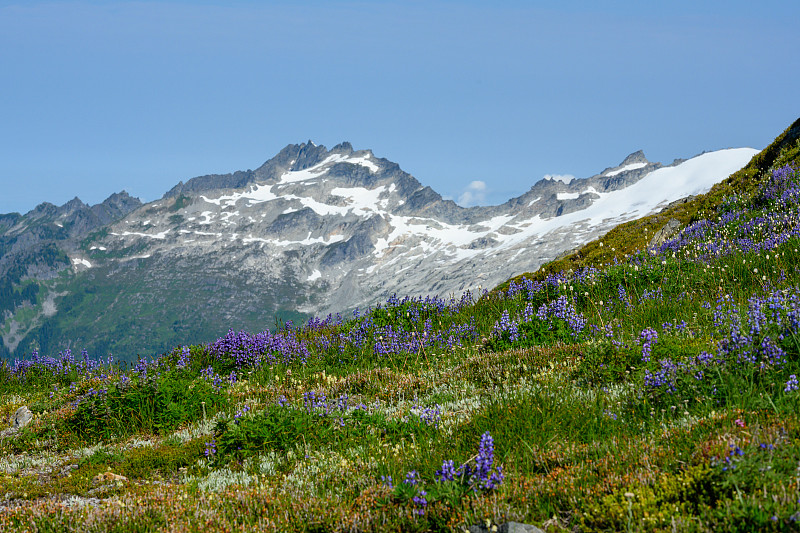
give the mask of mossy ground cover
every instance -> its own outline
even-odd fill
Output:
[[[0,529],[42,531],[456,531],[475,523],[528,522],[550,531],[781,531],[798,529],[800,505],[800,177],[793,167],[764,168],[759,182],[724,199],[658,249],[630,250],[602,263],[519,278],[494,291],[449,300],[393,298],[377,308],[348,317],[327,317],[258,334],[232,332],[211,344],[179,347],[158,357],[129,365],[63,352],[54,357],[35,356],[0,370],[0,415],[5,419],[23,404],[34,411],[33,423],[0,443]],[[97,479],[108,471],[126,479]]]

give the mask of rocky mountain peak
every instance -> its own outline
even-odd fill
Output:
[[[622,167],[638,163],[649,163],[642,149],[632,153],[625,158],[619,166]]]
[[[101,203],[91,207],[92,213],[104,224],[105,224],[123,217],[141,206],[142,202],[138,198],[132,197],[124,190],[122,192],[114,193]]]
[[[132,197],[127,191],[123,190],[122,192],[114,193],[107,198],[99,205],[103,205],[107,207],[115,207],[129,212],[142,204],[140,199],[136,197]],[[128,206],[134,206],[132,210]]]
[[[62,205],[59,210],[63,213],[66,214],[88,207],[87,205],[76,196],[71,200]]]
[[[650,171],[663,165],[659,163],[651,163],[645,156],[642,149],[632,153],[625,158],[619,166],[607,168],[597,176],[608,178],[614,177],[616,182],[618,182],[617,187],[621,184],[626,187]]]
[[[60,208],[49,202],[42,202],[35,207],[24,215],[27,218],[35,219],[47,216],[55,216]]]
[[[354,150],[350,142],[345,141],[338,144],[331,149],[330,153],[339,153],[348,155],[353,153]]]

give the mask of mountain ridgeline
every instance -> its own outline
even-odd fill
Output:
[[[75,199],[60,207],[45,203],[28,213],[0,215],[0,355],[6,358],[23,357],[36,348],[43,353],[85,349],[94,357],[110,355],[127,360],[163,352],[181,344],[211,341],[231,328],[260,331],[287,320],[302,321],[313,315],[344,313],[380,303],[393,294],[450,296],[481,286],[489,288],[523,272],[529,272],[623,223],[658,211],[680,199],[705,192],[746,164],[757,151],[746,148],[710,152],[665,166],[648,161],[642,152],[633,153],[619,164],[590,177],[567,182],[550,179],[539,180],[526,193],[501,205],[464,208],[441,196],[390,161],[343,143],[329,149],[311,142],[289,145],[256,170],[198,177],[177,184],[159,200],[145,204],[123,192],[91,207]]]

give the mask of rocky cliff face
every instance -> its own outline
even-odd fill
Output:
[[[120,219],[142,205],[140,200],[132,197],[123,191],[112,195],[103,202],[92,206],[86,205],[77,197],[61,206],[56,206],[46,202],[41,204],[23,216],[16,213],[0,216],[0,275],[9,275],[9,269],[23,267],[26,272],[22,275],[34,278],[41,277],[42,250],[54,248],[67,253],[78,249],[79,240],[110,223]],[[54,271],[60,270],[63,265],[52,264]],[[39,267],[38,273],[27,272],[35,268]]]
[[[536,182],[528,192],[499,206],[463,208],[426,187],[392,162],[343,142],[330,150],[311,142],[288,146],[256,170],[198,177],[178,184],[157,201],[141,206],[122,193],[91,209],[76,200],[59,208],[44,204],[22,218],[54,231],[67,231],[69,245],[62,246],[72,266],[72,281],[49,289],[61,293],[89,292],[68,302],[73,313],[84,314],[81,320],[63,321],[53,314],[60,340],[114,350],[130,358],[134,350],[165,350],[180,342],[207,340],[231,328],[262,329],[273,325],[275,316],[297,319],[310,315],[343,312],[380,302],[390,295],[459,295],[464,289],[493,286],[520,272],[531,271],[559,254],[596,237],[620,222],[641,216],[683,196],[702,192],[745,164],[756,151],[747,149],[718,151],[668,166],[649,162],[641,151],[630,155],[621,164],[590,177],[566,182],[549,179]],[[3,235],[21,234],[21,220],[0,218],[0,226],[11,225]]]

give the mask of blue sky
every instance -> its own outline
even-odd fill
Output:
[[[618,163],[629,153],[642,148],[650,160],[663,162],[725,147],[763,147],[800,115],[800,31],[800,2],[653,2],[413,1],[358,2],[320,1],[242,1],[0,2],[0,212],[26,211],[43,201],[60,204],[76,196],[91,204],[123,189],[150,202],[181,181],[198,175],[256,168],[286,145],[311,140],[330,147],[345,140],[391,160],[445,196],[459,199],[475,180],[487,187],[471,187],[471,203],[497,204],[522,193],[548,173],[586,177]]]

